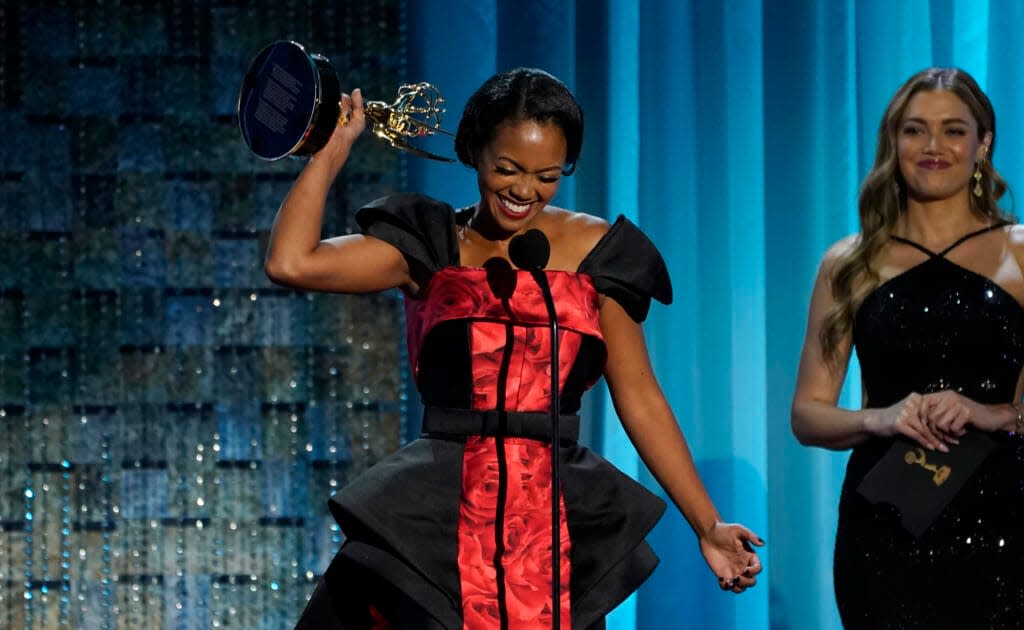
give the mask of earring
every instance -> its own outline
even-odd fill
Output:
[[[975,184],[973,188],[973,192],[974,196],[979,197],[983,196],[983,189],[981,184],[982,174],[980,160],[976,165],[975,171],[973,175],[973,179],[975,180]]]

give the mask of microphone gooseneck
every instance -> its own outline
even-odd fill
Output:
[[[550,322],[551,356],[551,383],[550,388],[551,410],[551,461],[552,505],[551,512],[552,580],[551,584],[552,602],[552,628],[560,630],[560,540],[559,419],[560,412],[559,393],[558,320],[548,279],[543,270],[550,258],[550,243],[545,234],[537,229],[530,229],[510,240],[508,250],[509,258],[516,267],[529,271],[541,290]]]

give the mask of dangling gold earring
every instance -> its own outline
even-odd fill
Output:
[[[973,177],[975,184],[973,188],[973,192],[974,196],[979,197],[983,196],[983,189],[981,184],[982,176],[981,165],[980,161],[976,163],[976,168]]]

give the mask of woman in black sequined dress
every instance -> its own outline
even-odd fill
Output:
[[[881,123],[875,162],[862,187],[859,202],[861,232],[836,243],[825,255],[815,285],[792,411],[793,432],[802,443],[836,450],[852,448],[840,501],[834,570],[836,598],[843,623],[848,629],[1024,628],[1024,440],[1018,435],[1024,427],[1020,404],[1024,358],[1024,278],[1024,230],[996,205],[1007,187],[991,163],[997,132],[992,105],[973,79],[960,69],[932,69],[915,74],[894,94]],[[856,491],[860,482],[896,439],[910,439],[928,452],[949,452],[968,431],[985,432],[997,445],[923,535],[915,537],[902,528],[899,511],[888,503],[870,503]],[[862,369],[863,409],[854,412],[836,407],[850,356],[855,348]]]

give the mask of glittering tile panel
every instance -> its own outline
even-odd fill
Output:
[[[252,55],[275,39],[292,38],[331,59],[347,87],[360,86],[375,98],[389,99],[404,76],[404,0],[337,3],[313,0],[94,3],[82,0],[9,2],[0,7],[0,30],[7,44],[0,58],[0,208],[0,477],[0,628],[289,628],[341,540],[326,511],[326,498],[341,484],[398,447],[403,433],[405,373],[398,294],[354,297],[304,294],[271,285],[261,268],[273,215],[302,164],[298,159],[264,163],[247,154],[233,115],[241,78]],[[352,211],[362,203],[403,186],[403,156],[369,141],[329,196],[324,232],[337,235],[354,229]]]

